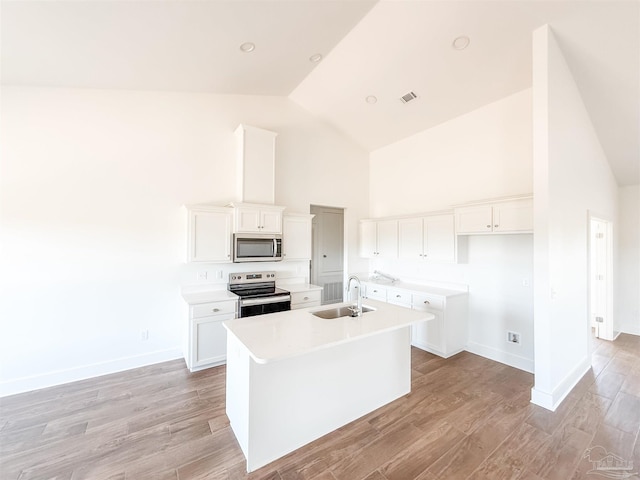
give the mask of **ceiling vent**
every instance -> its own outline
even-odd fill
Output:
[[[413,92],[412,91],[402,96],[400,99],[405,104],[417,98],[417,95]]]

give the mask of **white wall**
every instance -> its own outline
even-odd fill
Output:
[[[310,203],[329,204],[346,208],[349,260],[357,269],[359,260],[356,256],[357,219],[367,215],[367,153],[285,98],[148,92],[2,87],[1,189],[0,360],[0,395],[179,357],[182,300],[179,293],[182,284],[195,282],[197,267],[184,265],[186,226],[182,204],[201,203],[224,204],[233,198],[235,183],[235,129],[240,122],[279,132],[276,156],[276,202],[294,211],[308,212]],[[141,329],[149,329],[150,341],[140,341]],[[284,263],[277,269],[293,274]],[[230,267],[221,268],[226,276]]]
[[[370,156],[370,197],[372,217],[417,213],[449,208],[453,205],[477,200],[532,192],[531,114],[531,90],[525,90],[399,142],[372,152]],[[378,269],[406,280],[426,283],[445,282],[469,285],[469,350],[528,371],[533,371],[533,331],[532,276],[533,240],[531,234],[514,235],[468,236],[468,264],[439,265],[377,259],[370,262],[370,270]],[[507,329],[521,333],[521,346],[508,344],[506,340]]]
[[[448,208],[455,204],[502,196],[532,193],[531,90],[527,89],[447,122],[375,151],[371,153],[370,191],[371,217],[406,214]]]
[[[618,250],[619,263],[616,278],[615,290],[617,291],[615,316],[616,322],[615,330],[618,331],[640,335],[640,185],[620,187],[619,193]]]
[[[532,391],[532,402],[553,410],[590,366],[587,282],[587,235],[589,211],[616,222],[618,188],[571,73],[549,27],[545,25],[534,32],[533,45],[534,221],[535,386]]]

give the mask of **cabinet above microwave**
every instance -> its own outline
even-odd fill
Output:
[[[233,207],[234,215],[234,233],[278,234],[282,234],[282,218],[285,207],[270,205],[243,203],[233,203],[229,205]]]

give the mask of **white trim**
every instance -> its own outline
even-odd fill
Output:
[[[538,390],[534,386],[531,391],[531,403],[535,404],[548,410],[555,411],[556,409],[587,372],[591,369],[591,358],[588,356],[578,364],[575,369],[561,381],[551,393]]]
[[[621,333],[631,334],[636,335],[640,335],[640,323],[636,322],[635,324],[631,323],[626,323],[621,325],[620,332]]]
[[[530,373],[534,373],[534,361],[531,359],[501,350],[491,347],[473,342],[469,342],[466,347],[465,350],[469,352],[507,365]]]
[[[182,358],[182,351],[179,347],[128,357],[61,370],[54,371],[44,374],[20,378],[3,382],[0,382],[0,397],[26,392],[86,379],[163,362]]]

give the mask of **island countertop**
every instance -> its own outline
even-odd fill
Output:
[[[246,347],[254,361],[263,364],[308,353],[368,336],[409,326],[414,323],[435,318],[433,314],[423,311],[414,310],[378,301],[368,299],[362,304],[376,310],[364,313],[361,317],[341,317],[333,319],[325,319],[314,316],[312,312],[354,304],[349,302],[275,313],[244,318],[237,318],[223,322],[224,327]]]

